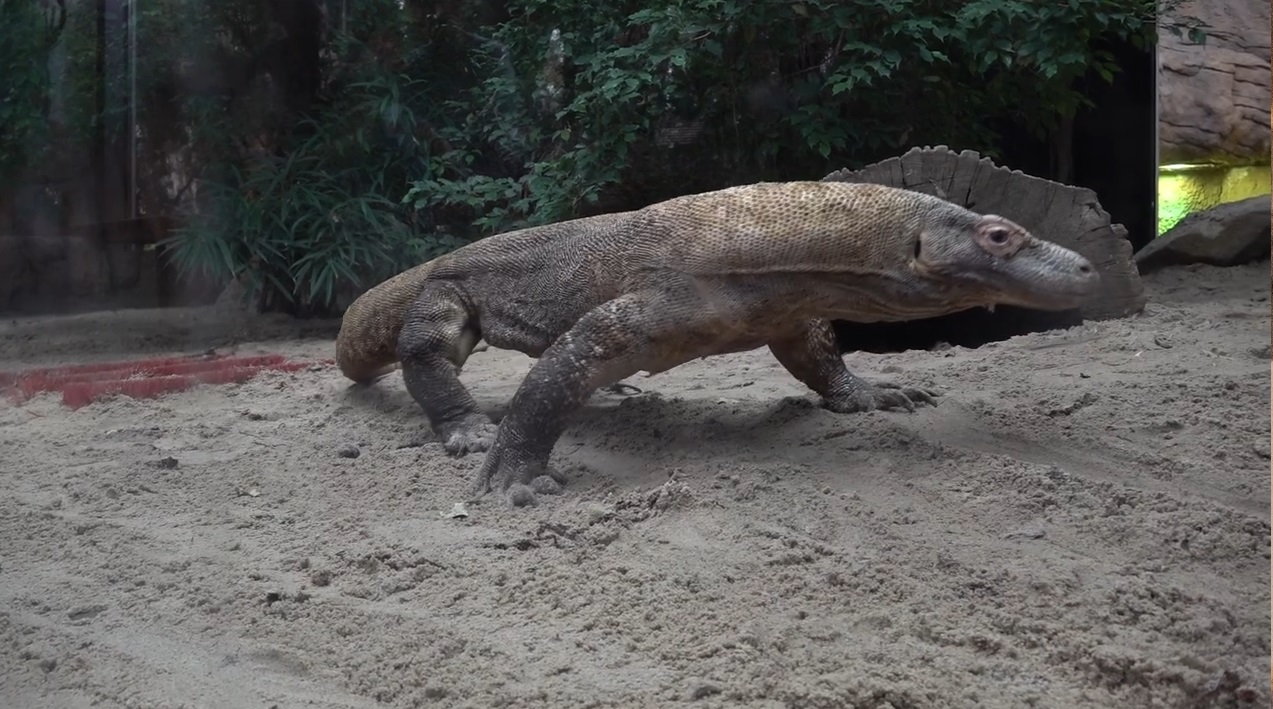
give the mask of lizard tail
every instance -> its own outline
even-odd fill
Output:
[[[397,343],[407,310],[423,289],[433,265],[432,260],[392,277],[362,294],[346,310],[336,342],[336,362],[341,371],[348,379],[361,384],[369,383],[398,369]]]

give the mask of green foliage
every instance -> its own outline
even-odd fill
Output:
[[[1083,103],[1074,82],[1092,66],[1108,81],[1118,69],[1109,55],[1092,48],[1098,36],[1152,43],[1156,0],[972,0],[656,0],[638,5],[584,0],[519,0],[509,3],[509,21],[475,30],[474,73],[486,77],[461,97],[444,102],[437,120],[453,150],[435,157],[407,197],[420,209],[462,208],[482,233],[571,217],[615,187],[633,181],[636,168],[649,180],[685,180],[685,165],[707,164],[730,175],[708,186],[751,180],[803,177],[888,156],[914,144],[936,143],[973,147],[994,156],[997,138],[989,129],[991,117],[1013,120],[1044,136]],[[669,146],[659,139],[678,125],[698,125],[699,135],[690,147]],[[550,60],[556,50],[563,59],[555,73]],[[545,85],[545,76],[557,73],[556,84]]]
[[[38,0],[0,0],[0,87],[0,188],[5,187],[26,168],[42,159],[49,148],[48,103],[51,81],[48,65],[50,55],[65,18],[64,12],[58,9],[48,9]]]
[[[415,138],[420,127],[415,110],[404,98],[421,94],[416,82],[385,67],[398,57],[380,57],[372,46],[400,29],[396,2],[365,2],[340,20],[324,46],[323,85],[307,115],[296,116],[281,107],[283,96],[255,93],[243,98],[222,91],[184,97],[179,124],[192,126],[187,139],[190,150],[213,157],[210,167],[198,182],[199,198],[187,224],[162,243],[172,261],[184,272],[205,274],[219,280],[244,277],[254,295],[268,307],[309,314],[330,313],[344,290],[369,286],[403,268],[456,248],[462,242],[449,234],[428,234],[428,223],[400,202],[409,178],[425,171],[428,149]],[[202,18],[212,26],[240,27],[241,41],[227,48],[202,48],[205,57],[220,52],[219,64],[243,67],[260,60],[267,38],[246,30],[266,27],[266,23],[234,14],[223,4],[221,16]]]
[[[345,85],[336,102],[294,126],[295,142],[282,154],[258,154],[226,167],[227,174],[206,180],[201,187],[208,191],[201,214],[165,242],[175,263],[187,272],[201,272],[223,280],[245,276],[251,289],[286,301],[277,305],[298,313],[329,313],[343,286],[369,286],[398,270],[456,248],[462,242],[446,235],[425,238],[413,213],[388,195],[405,190],[406,178],[424,164],[414,140],[396,140],[412,130],[415,119],[411,109],[397,100],[404,88],[395,76],[377,75],[374,69]]]
[[[246,277],[267,301],[296,313],[332,310],[340,294],[486,234],[743,182],[813,177],[898,154],[910,146],[940,143],[997,155],[996,123],[1008,122],[1053,137],[1083,104],[1078,82],[1092,70],[1109,82],[1119,69],[1097,39],[1154,42],[1156,13],[1172,15],[1181,0],[618,0],[321,1],[327,14],[320,59],[312,66],[285,43],[306,33],[285,15],[307,6],[307,0],[267,3],[250,0],[154,0],[140,4],[138,53],[143,181],[155,210],[185,211],[186,225],[162,245],[181,269],[220,278]],[[0,176],[38,158],[47,136],[48,21],[38,0],[0,0],[6,20],[0,27]],[[95,4],[72,3],[61,45],[60,91],[63,141],[83,148],[99,126],[121,125],[123,105],[96,97],[122,95],[121,76],[98,77]],[[293,72],[312,69],[321,84],[311,95],[296,91]],[[1200,41],[1199,25],[1190,18],[1174,18],[1166,27]],[[189,185],[169,184],[184,169]]]

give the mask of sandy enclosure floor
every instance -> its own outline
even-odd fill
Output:
[[[523,511],[480,503],[466,520],[443,515],[466,495],[483,457],[446,458],[396,374],[359,393],[329,367],[142,401],[121,397],[68,412],[54,394],[0,409],[0,699],[3,707],[591,707],[676,705],[758,707],[1268,707],[1270,670],[1269,505],[1270,280],[1265,263],[1239,269],[1179,268],[1146,279],[1152,302],[1143,316],[968,349],[846,356],[851,369],[870,378],[934,386],[945,393],[938,408],[841,416],[826,411],[764,351],[716,358],[632,382],[645,394],[598,394],[559,443],[553,463],[571,477],[565,494]],[[274,321],[224,322],[212,313],[151,311],[0,323],[0,367],[206,348],[331,357],[330,330]],[[498,415],[533,361],[520,355],[492,350],[474,356],[463,376],[480,401]],[[361,448],[357,459],[337,455],[347,443]]]

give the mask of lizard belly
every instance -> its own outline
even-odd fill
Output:
[[[769,338],[752,332],[746,332],[723,340],[718,333],[687,333],[682,339],[675,342],[656,344],[647,354],[643,361],[645,366],[641,369],[649,376],[661,373],[695,360],[717,355],[748,351],[767,345]]]
[[[586,312],[597,304],[587,293],[573,292],[567,287],[555,289],[537,284],[533,287],[520,290],[511,286],[496,290],[497,295],[485,295],[482,299],[477,320],[483,339],[492,347],[517,351],[538,359],[563,334],[571,329]]]

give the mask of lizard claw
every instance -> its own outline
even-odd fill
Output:
[[[855,413],[878,409],[885,411],[903,409],[909,412],[914,412],[917,405],[927,405],[936,406],[938,392],[919,388],[903,387],[893,382],[875,382],[843,396],[824,398],[824,406],[835,413]]]
[[[641,389],[633,385],[622,382],[618,382],[608,385],[602,388],[607,392],[619,395],[635,395],[643,393]]]
[[[507,487],[507,497],[510,504],[515,507],[534,506],[538,504],[537,495],[560,495],[563,491],[563,487],[554,477],[547,475],[542,475],[533,479],[529,484],[523,483],[513,483]]]
[[[546,466],[532,461],[518,460],[516,455],[506,453],[502,445],[497,442],[488,453],[478,478],[475,493],[479,497],[497,489],[504,491],[513,507],[533,506],[537,504],[537,495],[557,495],[562,493],[565,482],[564,476],[548,470]]]
[[[445,427],[438,432],[444,448],[449,455],[456,457],[462,457],[467,454],[485,451],[489,450],[493,444],[498,427],[488,420],[477,420],[464,422]]]
[[[936,398],[940,392],[920,388],[904,387],[892,382],[874,382],[877,407],[884,411],[899,406],[909,411],[914,411],[916,405],[924,405],[937,406],[938,402]]]

